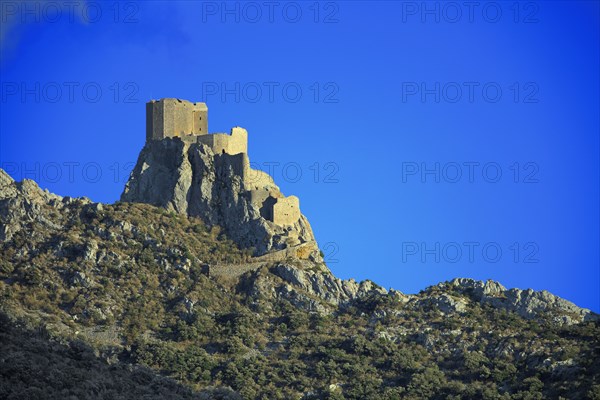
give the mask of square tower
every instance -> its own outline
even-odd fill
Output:
[[[159,100],[152,100],[146,104],[146,137],[147,141],[154,140],[160,140],[167,137],[180,137],[190,135],[204,135],[208,133],[208,110],[206,104],[201,102],[195,103],[183,100],[172,98],[166,98]]]

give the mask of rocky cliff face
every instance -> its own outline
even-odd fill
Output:
[[[320,260],[318,249],[308,220],[302,215],[295,224],[287,226],[279,226],[262,217],[260,209],[251,202],[249,192],[239,171],[236,156],[225,154],[214,154],[209,147],[202,144],[188,144],[176,139],[165,139],[147,143],[140,154],[135,167],[121,197],[121,201],[146,203],[162,207],[178,213],[201,218],[210,226],[220,226],[228,236],[243,248],[254,248],[254,255],[261,255],[271,251],[280,250],[306,243],[313,243],[314,247],[307,257],[313,260]],[[272,187],[278,189],[273,183]]]

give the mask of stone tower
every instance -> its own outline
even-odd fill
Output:
[[[208,133],[208,109],[205,103],[194,103],[184,100],[172,98],[165,98],[160,100],[152,100],[146,104],[146,141],[159,140],[169,137],[181,137],[189,135],[204,135]]]

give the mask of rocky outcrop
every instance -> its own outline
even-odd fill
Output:
[[[322,311],[326,309],[312,299],[320,299],[335,307],[342,307],[369,295],[390,297],[408,309],[416,311],[435,310],[444,315],[464,314],[468,312],[472,301],[485,305],[515,313],[526,319],[536,319],[545,318],[555,325],[571,325],[586,321],[600,320],[600,316],[546,291],[539,291],[515,289],[507,289],[497,282],[490,280],[486,282],[471,279],[459,278],[433,286],[416,295],[404,294],[394,289],[388,290],[368,280],[358,283],[352,279],[344,280],[337,278],[328,270],[320,270],[309,262],[293,264],[280,263],[270,268],[269,272],[282,280],[283,284],[278,286],[276,282],[260,281],[260,275],[252,275],[253,293],[247,294],[270,293],[279,298],[284,298],[301,308],[311,311]]]
[[[354,279],[342,280],[334,276],[325,265],[303,260],[294,260],[293,264],[284,262],[257,269],[240,276],[237,291],[255,301],[266,298],[269,304],[276,300],[284,300],[305,311],[327,314],[351,304],[356,300],[369,295],[384,296],[388,295],[387,290],[368,280],[357,283]]]
[[[148,203],[185,215],[202,218],[209,226],[220,226],[226,235],[234,241],[242,248],[253,248],[255,256],[307,243],[314,243],[313,251],[309,252],[307,259],[321,260],[313,233],[307,219],[303,215],[292,225],[280,226],[264,218],[259,208],[251,201],[249,189],[244,182],[240,155],[214,154],[210,148],[200,143],[187,143],[175,138],[148,142],[141,152],[136,165],[121,197],[121,201]],[[279,191],[273,183],[269,189]]]
[[[78,199],[74,199],[70,197],[63,197],[50,193],[46,190],[42,190],[34,181],[26,179],[21,182],[16,182],[4,171],[0,168],[0,241],[7,241],[11,239],[14,234],[21,230],[24,225],[35,221],[54,229],[61,228],[55,222],[46,217],[46,213],[42,212],[42,208],[47,207],[53,207],[57,209],[61,209],[75,201],[83,203],[90,203],[89,199],[84,198]]]
[[[527,319],[533,319],[545,314],[552,314],[556,323],[569,325],[583,321],[598,320],[600,316],[587,309],[581,308],[570,302],[546,291],[535,291],[531,289],[523,290],[514,288],[508,290],[497,282],[490,280],[486,282],[463,278],[457,278],[449,282],[438,285],[438,287],[453,289],[462,294],[468,295],[482,304],[488,304],[496,308],[503,309],[516,313]]]
[[[421,297],[413,297],[414,301],[413,304],[418,308],[434,309],[445,315],[457,314],[461,314],[467,311],[468,307],[468,300],[464,298],[456,297],[450,295],[446,293],[444,293],[437,295],[429,295]]]
[[[352,279],[348,280],[342,280],[336,277],[328,271],[312,271],[285,264],[280,264],[271,268],[270,272],[292,285],[303,290],[309,294],[320,298],[331,304],[338,306],[371,293],[383,295],[387,295],[387,290],[379,286],[368,280],[358,283]]]

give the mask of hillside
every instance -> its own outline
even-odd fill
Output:
[[[290,258],[276,261],[252,257],[249,250],[241,250],[215,226],[209,228],[200,220],[145,204],[126,203],[100,204],[84,199],[63,198],[41,190],[33,181],[15,182],[0,169],[0,294],[2,351],[0,397],[11,399],[40,398],[140,398],[351,399],[481,398],[485,399],[600,398],[600,326],[598,316],[546,292],[507,290],[498,283],[458,279],[427,288],[415,296],[386,290],[372,282],[339,281],[322,262]]]

